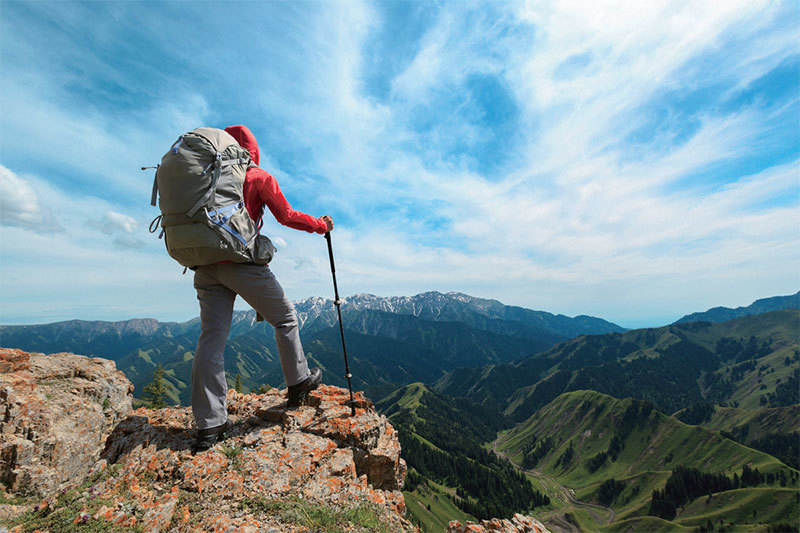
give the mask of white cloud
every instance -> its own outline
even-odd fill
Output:
[[[13,226],[23,228],[37,233],[46,234],[59,233],[64,231],[50,207],[43,204],[35,188],[25,179],[18,176],[6,167],[0,165],[0,224],[7,226]]]
[[[709,168],[764,149],[763,138],[789,110],[755,102],[727,111],[709,103],[691,114],[694,129],[684,129],[685,116],[668,116],[649,132],[648,105],[664,104],[660,93],[690,91],[717,83],[725,100],[796,53],[797,30],[774,22],[786,13],[785,4],[666,2],[530,2],[519,5],[449,3],[441,7],[404,70],[389,81],[389,95],[377,102],[364,87],[369,41],[380,28],[375,6],[357,1],[289,9],[281,3],[274,33],[245,30],[253,68],[244,87],[198,85],[153,99],[152,108],[104,114],[104,108],[62,106],[60,79],[44,70],[4,78],[3,131],[26,131],[25,135],[3,138],[4,154],[26,153],[30,146],[48,147],[48,165],[59,170],[51,175],[4,162],[25,176],[23,185],[3,179],[3,224],[45,231],[34,223],[49,206],[66,206],[57,212],[66,233],[61,240],[36,235],[35,247],[59,258],[60,270],[52,278],[7,260],[21,294],[37,294],[36,283],[49,279],[42,303],[68,280],[85,279],[84,299],[112,306],[111,296],[158,317],[195,313],[189,278],[173,275],[181,270],[165,253],[162,242],[144,232],[156,210],[147,207],[152,174],[137,171],[140,165],[154,164],[179,132],[232,116],[219,99],[218,90],[253,129],[274,135],[262,141],[262,166],[274,174],[300,211],[334,215],[337,269],[341,293],[406,294],[424,290],[457,290],[568,314],[588,312],[608,317],[654,316],[652,301],[665,300],[659,315],[722,304],[733,286],[752,299],[777,293],[797,279],[798,254],[797,157],[706,179]],[[520,116],[510,168],[489,176],[474,170],[466,159],[450,158],[442,148],[455,140],[470,145],[482,134],[462,116],[474,102],[459,90],[464,80],[475,73],[492,75],[513,93]],[[325,240],[268,223],[264,231],[280,249],[272,265],[291,298],[331,293]],[[4,234],[4,256],[27,253],[30,260],[48,260],[16,229]],[[420,108],[430,114],[431,130],[417,130],[407,117]],[[125,72],[91,55],[117,81],[125,83]],[[449,96],[447,116],[431,102]],[[628,140],[632,132],[642,132],[634,146]],[[106,25],[103,38],[113,40],[114,32]],[[162,89],[173,84],[166,72]],[[151,302],[155,282],[159,302]],[[719,62],[704,64],[711,53]]]
[[[89,221],[88,225],[100,231],[105,234],[110,235],[121,232],[131,234],[137,230],[138,226],[138,222],[134,218],[124,214],[113,211],[107,211],[100,220]]]
[[[115,246],[124,249],[142,249],[146,247],[146,243],[143,241],[129,235],[122,235],[115,238],[113,242]]]
[[[755,104],[727,114],[706,107],[697,118],[698,128],[676,145],[676,131],[664,130],[665,139],[643,139],[636,155],[621,153],[628,135],[646,123],[640,112],[660,90],[706,84],[718,77],[735,84],[743,77],[752,80],[774,68],[792,54],[791,35],[781,28],[781,38],[770,34],[768,52],[756,45],[730,49],[728,70],[701,72],[698,79],[685,78],[686,64],[728,45],[733,33],[744,43],[750,35],[762,35],[781,9],[768,10],[762,3],[734,2],[722,6],[700,3],[601,3],[562,2],[546,4],[543,14],[531,4],[522,21],[535,25],[536,38],[527,48],[524,41],[490,41],[500,65],[492,69],[472,45],[491,33],[473,16],[469,29],[446,12],[423,39],[418,55],[392,83],[391,124],[373,145],[365,145],[363,157],[352,157],[365,181],[340,178],[338,196],[353,203],[347,212],[357,223],[351,240],[337,234],[345,253],[341,268],[365,290],[396,287],[437,288],[454,281],[527,306],[551,293],[566,301],[564,287],[594,286],[612,307],[633,306],[636,290],[627,299],[614,297],[623,281],[645,280],[665,293],[700,294],[713,289],[721,297],[727,288],[720,280],[698,287],[693,281],[713,273],[730,284],[731,271],[763,291],[767,285],[754,280],[773,277],[775,288],[798,278],[786,277],[787,265],[797,262],[800,236],[787,221],[797,218],[797,161],[761,174],[725,176],[722,183],[692,179],[714,165],[746,155],[773,126],[775,115],[788,113],[786,109],[766,110]],[[409,134],[397,120],[409,103],[424,102],[435,91],[473,72],[494,72],[510,82],[526,119],[527,161],[508,175],[489,177],[442,165],[438,169],[421,162],[421,156],[401,146]],[[423,219],[442,218],[449,242],[442,247],[423,240],[440,240],[434,229],[418,233],[417,212]],[[381,224],[363,214],[365,203],[381,201],[388,195],[397,202]],[[566,59],[584,53],[587,58],[571,78],[553,75]],[[796,200],[791,208],[772,205],[785,194]],[[400,202],[428,207],[405,215]],[[377,166],[371,151],[379,149],[389,166]],[[538,291],[520,290],[520,285],[540,288],[545,281],[559,286]],[[323,152],[335,161],[340,154]],[[557,309],[560,300],[547,299]]]
[[[54,85],[46,73],[28,74],[28,83],[7,75],[2,87],[3,98],[14,105],[4,104],[0,122],[3,130],[25,132],[25,135],[2,135],[2,150],[7,165],[12,160],[15,168],[32,169],[35,165],[59,169],[52,182],[66,175],[70,176],[71,187],[108,200],[126,203],[148,205],[153,173],[140,171],[140,167],[157,164],[170,145],[179,134],[205,123],[208,107],[204,98],[196,94],[189,93],[174,101],[159,101],[149,113],[135,112],[123,117],[110,117],[100,110],[89,107],[76,108],[59,103],[60,88]],[[48,156],[31,161],[16,157],[29,152],[31,146],[46,147]]]

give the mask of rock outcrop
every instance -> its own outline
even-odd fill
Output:
[[[204,452],[192,453],[195,431],[190,408],[141,409],[130,411],[130,383],[108,361],[67,354],[31,355],[15,350],[1,350],[0,355],[0,396],[3,412],[2,454],[5,480],[12,494],[36,494],[46,498],[16,520],[32,519],[41,531],[98,520],[122,529],[181,532],[288,532],[331,527],[349,530],[415,531],[403,517],[406,505],[401,491],[406,470],[395,430],[361,393],[355,396],[356,415],[351,417],[348,391],[327,385],[312,393],[308,405],[288,410],[284,391],[273,389],[266,393],[245,395],[229,390],[228,411],[233,427],[227,439]],[[0,517],[18,515],[24,510],[6,505]],[[27,530],[18,524],[9,531]]]
[[[451,521],[445,533],[550,533],[543,524],[533,518],[516,513],[512,519],[501,519],[483,520],[478,524],[472,522],[468,522],[464,525],[457,521]]]
[[[229,390],[227,404],[232,427],[226,439],[204,452],[193,452],[195,430],[190,408],[131,409],[132,385],[111,361],[65,353],[44,355],[0,348],[0,479],[8,491],[0,494],[7,501],[27,496],[16,505],[0,504],[0,522],[9,525],[10,531],[99,529],[184,532],[278,533],[333,530],[410,532],[418,531],[406,518],[402,488],[406,470],[396,432],[384,416],[378,415],[371,402],[358,392],[355,396],[355,416],[351,415],[348,391],[324,385],[310,395],[309,405],[287,409],[285,392],[273,389],[264,394],[241,394]],[[547,533],[543,525],[532,518],[516,514],[512,520],[484,520],[480,524],[451,522],[445,533]]]
[[[81,482],[100,456],[106,438],[119,421],[130,412],[133,387],[112,361],[64,353],[50,355],[30,354],[18,350],[0,349],[0,481],[14,493],[27,496],[47,497]]]
[[[274,389],[264,394],[243,395],[231,390],[228,396],[229,418],[234,424],[229,437],[206,452],[192,454],[193,436],[191,411],[186,408],[138,409],[122,422],[108,439],[103,458],[114,473],[92,487],[89,494],[102,494],[123,500],[108,516],[115,521],[141,521],[147,531],[167,528],[171,531],[302,531],[302,526],[262,510],[295,505],[340,510],[368,506],[391,531],[414,530],[403,518],[405,504],[401,490],[406,470],[396,433],[385,417],[378,415],[369,400],[356,393],[356,416],[351,416],[348,391],[334,386],[322,386],[310,396],[309,406],[287,409],[284,391]]]

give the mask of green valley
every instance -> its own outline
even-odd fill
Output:
[[[549,504],[549,500],[506,460],[495,456],[483,444],[493,439],[497,432],[508,425],[508,420],[496,411],[463,399],[456,400],[431,390],[421,383],[414,383],[399,389],[378,402],[375,406],[387,416],[398,431],[403,452],[409,471],[404,489],[412,519],[426,531],[442,531],[450,520],[457,518],[468,519],[512,516],[514,512],[525,512]]]
[[[657,529],[671,530],[702,525],[708,520],[735,524],[738,531],[767,530],[765,525],[792,519],[791,509],[799,493],[800,473],[771,456],[740,444],[706,428],[687,425],[660,412],[647,402],[631,399],[620,400],[594,391],[575,391],[561,395],[514,429],[501,435],[496,442],[497,449],[540,482],[550,480],[566,487],[569,494],[548,512],[539,513],[540,519],[561,518],[567,513],[577,522],[580,530],[623,531],[630,527],[639,530],[662,519],[650,513],[654,490],[662,490],[677,468],[690,468],[703,473],[722,474],[733,481],[745,478],[748,471],[757,471],[762,478],[747,486],[713,494],[700,513],[694,497],[670,523],[662,523]],[[753,506],[748,507],[749,516],[745,517],[733,509],[768,493],[777,502],[752,512]],[[609,512],[587,510],[587,503],[610,508]],[[711,501],[725,494],[719,505],[710,506]]]

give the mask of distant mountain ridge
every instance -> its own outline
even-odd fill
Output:
[[[353,385],[360,388],[388,383],[433,382],[451,368],[505,363],[543,351],[576,335],[594,332],[623,331],[619,326],[598,318],[583,316],[573,318],[511,306],[458,293],[428,292],[414,296],[384,298],[367,294],[354,295],[343,300],[342,310],[344,325],[348,332],[348,345],[355,378]],[[200,331],[199,318],[182,323],[162,322],[152,319],[138,319],[116,322],[74,320],[49,324],[25,326],[0,326],[0,345],[29,351],[50,352],[71,351],[115,360],[140,392],[158,364],[164,366],[172,400],[187,403],[192,356]],[[234,311],[225,356],[226,372],[232,381],[239,373],[247,390],[265,383],[278,386],[283,381],[271,327],[264,322],[257,322],[255,311]],[[309,298],[295,303],[306,354],[310,361],[324,369],[326,383],[345,385],[339,369],[342,359],[334,302],[321,298]]]
[[[184,323],[163,322],[150,318],[138,318],[122,321],[99,321],[71,320],[40,325],[0,326],[0,346],[49,353],[68,351],[115,360],[127,354],[134,349],[155,339],[169,339],[181,336],[195,329],[199,330],[199,320],[195,319]]]
[[[570,338],[584,334],[597,334],[626,331],[622,327],[602,319],[581,314],[573,318],[515,306],[507,306],[496,300],[484,299],[457,292],[441,293],[434,290],[412,296],[381,297],[370,294],[358,294],[342,299],[342,313],[360,310],[373,310],[396,314],[412,315],[423,320],[453,322],[462,322],[473,327],[498,333],[537,338],[545,332],[554,333],[564,338]],[[294,303],[303,328],[316,328],[333,325],[336,319],[333,302],[316,296]],[[511,329],[507,324],[500,326],[497,321],[516,323]]]
[[[796,309],[800,308],[800,290],[793,295],[778,296],[760,299],[745,307],[738,307],[734,309],[726,307],[715,307],[703,312],[697,312],[686,315],[675,322],[675,324],[679,323],[703,321],[712,322],[724,322],[746,316],[752,316],[774,311],[789,309]]]

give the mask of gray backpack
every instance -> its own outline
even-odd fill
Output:
[[[243,196],[243,185],[247,168],[252,164],[249,152],[240,146],[234,138],[224,130],[202,127],[182,135],[162,158],[161,164],[157,166],[152,192],[151,205],[155,206],[157,198],[161,214],[150,224],[150,231],[155,233],[160,223],[168,254],[182,265],[189,268],[225,261],[268,264],[276,250],[269,239],[259,234],[260,226],[255,226],[244,205]]]

